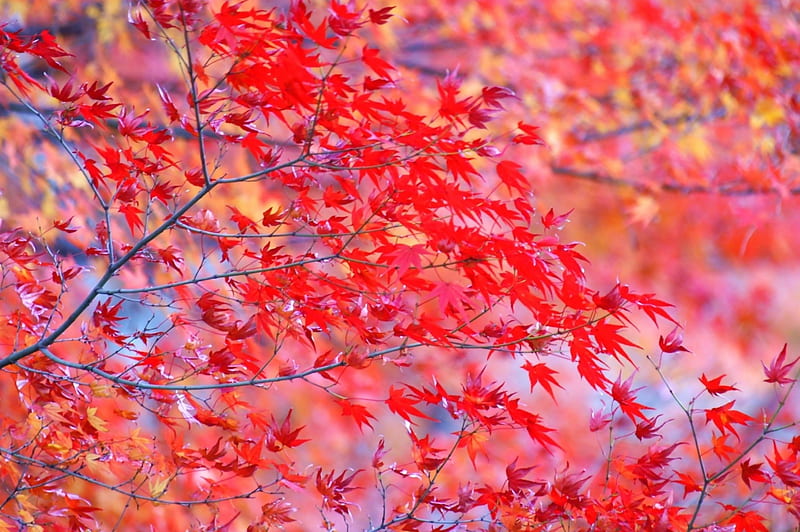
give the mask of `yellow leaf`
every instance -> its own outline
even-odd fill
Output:
[[[648,196],[639,196],[635,199],[634,203],[628,210],[631,223],[639,223],[645,226],[649,225],[656,217],[659,211],[659,204],[652,196]]]
[[[110,386],[106,384],[96,383],[91,383],[90,386],[92,392],[95,397],[106,398],[113,397],[114,394]]]
[[[37,415],[32,412],[30,412],[27,417],[27,426],[26,437],[29,441],[39,434],[42,429],[42,422]]]
[[[756,143],[759,152],[765,155],[769,155],[775,152],[776,144],[775,139],[769,135],[765,135],[765,136],[759,139]]]
[[[773,487],[770,491],[770,495],[783,502],[788,504],[792,501],[793,495],[793,490],[789,489],[785,489]]]
[[[167,478],[157,479],[152,479],[149,481],[150,493],[151,498],[157,498],[161,496],[166,492],[170,480],[167,476]]]
[[[617,106],[624,107],[632,107],[635,105],[631,91],[628,88],[620,87],[612,90],[612,97]]]
[[[53,455],[62,457],[71,452],[73,443],[70,437],[66,434],[57,431],[50,433],[48,442],[42,447]]]
[[[722,102],[724,107],[727,114],[732,115],[738,109],[739,105],[738,101],[734,98],[730,91],[723,91],[720,96]]]
[[[104,420],[100,418],[96,415],[97,409],[96,407],[89,407],[86,412],[88,421],[97,431],[104,432],[108,431],[107,424]]]
[[[61,414],[66,410],[62,406],[55,402],[51,402],[43,405],[43,409],[46,415],[50,420],[55,421],[66,424],[71,422]]]
[[[692,130],[678,139],[677,143],[680,149],[696,158],[700,162],[704,162],[710,159],[712,153],[712,149],[701,128],[697,128]]]
[[[126,452],[131,460],[141,460],[146,459],[153,454],[151,446],[152,441],[148,438],[144,437],[140,435],[140,429],[136,428],[131,432],[126,441]]]
[[[101,461],[102,456],[92,453],[87,453],[85,456],[85,464],[88,471],[91,472],[94,477],[105,478],[109,476],[110,472],[110,468],[106,462]]]
[[[784,110],[774,99],[766,98],[762,98],[756,103],[753,114],[750,120],[752,127],[770,126],[774,126],[784,121],[785,117]]]

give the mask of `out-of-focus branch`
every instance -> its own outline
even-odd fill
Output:
[[[727,196],[780,195],[800,195],[800,186],[786,187],[769,186],[765,187],[750,187],[746,185],[727,184],[718,186],[694,185],[667,182],[659,183],[648,183],[610,176],[601,172],[584,170],[556,165],[551,165],[550,169],[554,174],[617,187],[631,189],[641,193],[650,193],[663,192],[681,194],[699,194]]]

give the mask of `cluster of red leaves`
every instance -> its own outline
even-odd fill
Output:
[[[400,94],[394,67],[358,36],[360,28],[388,23],[392,9],[361,9],[334,1],[327,13],[314,13],[298,0],[285,12],[225,2],[214,10],[200,1],[147,1],[137,3],[129,17],[144,38],[162,37],[175,54],[186,84],[157,87],[161,112],[139,112],[113,99],[109,82],[76,83],[57,74],[70,72],[57,61],[67,55],[47,32],[32,37],[0,27],[1,63],[7,94],[38,117],[43,139],[54,138],[82,176],[80,211],[41,230],[4,228],[0,231],[2,388],[7,407],[0,421],[0,470],[4,494],[0,522],[5,527],[76,530],[125,523],[135,529],[157,522],[209,530],[232,526],[257,530],[320,519],[331,530],[340,519],[374,530],[571,528],[613,530],[721,529],[765,530],[762,502],[776,502],[784,513],[798,515],[798,440],[778,440],[780,407],[762,421],[735,408],[736,400],[701,407],[701,393],[684,408],[695,439],[674,442],[630,373],[636,345],[625,336],[634,314],[669,322],[668,303],[620,284],[605,293],[588,287],[578,243],[561,241],[558,230],[568,215],[538,214],[520,164],[505,158],[484,129],[514,93],[492,86],[469,95],[454,71],[438,84],[438,99],[420,107]],[[607,407],[582,414],[587,434],[608,430],[615,442],[597,471],[562,466],[577,446],[557,433],[553,408],[568,366]],[[767,382],[786,389],[781,406],[795,382],[785,350],[765,370]],[[511,143],[540,145],[535,126],[519,122]],[[21,67],[25,60],[43,60],[57,79],[36,79]],[[664,355],[686,352],[676,329],[658,342]],[[703,375],[703,390],[716,397],[737,390]],[[737,467],[748,497],[722,489]],[[52,249],[64,233],[79,251],[71,255]],[[751,451],[765,438],[774,442],[761,463]],[[47,96],[56,110],[46,115],[36,107]],[[512,198],[489,192],[501,183]],[[703,413],[708,431],[694,419]],[[708,510],[712,495],[721,507]]]

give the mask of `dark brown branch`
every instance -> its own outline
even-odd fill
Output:
[[[582,142],[595,142],[640,131],[654,128],[660,125],[674,126],[689,123],[704,123],[723,118],[728,114],[723,107],[719,107],[704,115],[700,114],[687,113],[671,117],[660,118],[658,125],[650,120],[643,120],[626,125],[607,131],[589,130],[578,135],[578,140]]]

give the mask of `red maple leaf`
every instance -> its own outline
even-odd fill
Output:
[[[775,474],[786,486],[793,487],[800,487],[800,471],[798,471],[798,464],[795,456],[791,456],[783,457],[777,449],[777,445],[773,440],[773,457],[767,456],[766,459]]]
[[[412,246],[399,245],[385,245],[377,248],[373,251],[380,254],[379,261],[397,269],[398,275],[402,278],[405,273],[411,268],[421,269],[422,265],[422,257],[431,254],[423,244],[416,244]]]
[[[706,389],[711,395],[718,396],[729,391],[739,390],[735,386],[727,385],[723,385],[721,381],[727,375],[723,374],[713,379],[708,379],[704,372],[699,379]]]
[[[659,347],[663,353],[688,352],[690,351],[683,346],[683,338],[677,326],[666,336],[668,337],[659,336]]]
[[[683,498],[685,498],[690,493],[697,492],[701,492],[702,488],[699,483],[691,473],[687,473],[676,471],[675,473],[677,476],[676,482],[682,485],[684,490]]]
[[[744,460],[740,463],[741,477],[744,483],[750,488],[750,481],[765,482],[769,482],[769,478],[765,472],[761,468],[762,464],[760,463],[751,464],[749,458]]]
[[[138,230],[144,229],[144,223],[142,219],[142,215],[145,212],[132,204],[123,204],[118,207],[118,211],[123,215],[131,233],[135,233]]]
[[[381,78],[391,80],[391,75],[389,71],[395,69],[390,63],[378,57],[379,49],[369,48],[366,44],[362,50],[362,60],[371,70]]]
[[[292,428],[291,421],[292,409],[290,409],[282,423],[279,425],[273,416],[269,422],[266,442],[267,448],[273,451],[278,451],[284,448],[289,448],[296,447],[311,440],[305,439],[299,439],[299,434],[304,427]]]
[[[444,315],[451,315],[450,309],[464,316],[465,302],[467,298],[466,289],[460,285],[448,282],[442,282],[436,284],[429,294],[437,299],[440,310]]]
[[[533,126],[520,121],[516,127],[524,132],[523,134],[517,135],[513,138],[513,142],[516,143],[532,145],[544,145],[544,142],[535,131],[540,128]]]
[[[370,419],[376,419],[374,415],[369,412],[363,405],[357,404],[345,399],[341,399],[336,401],[342,409],[341,415],[351,417],[356,423],[360,431],[363,432],[363,425],[373,428],[372,424],[370,423]]]
[[[633,378],[633,374],[623,382],[620,375],[616,381],[612,385],[610,395],[619,405],[621,410],[634,422],[637,417],[647,421],[647,417],[641,410],[647,410],[652,408],[636,402],[636,392],[640,389],[631,389]]]
[[[706,423],[713,422],[716,427],[724,434],[727,432],[733,433],[738,440],[739,436],[734,427],[733,424],[746,425],[755,419],[740,411],[732,409],[735,401],[731,401],[718,407],[706,409],[704,411],[706,415]]]
[[[396,6],[389,6],[377,10],[369,9],[368,14],[371,21],[375,24],[381,25],[386,23],[393,15],[390,13]]]
[[[527,370],[530,383],[531,392],[536,384],[540,385],[550,396],[556,402],[553,391],[552,386],[553,385],[563,389],[563,388],[553,376],[559,373],[551,368],[546,364],[544,363],[531,364],[528,360],[521,368]]]
[[[518,457],[506,467],[506,477],[508,490],[513,493],[517,493],[534,487],[542,484],[525,478],[534,468],[533,466],[529,467],[517,467]]]
[[[781,385],[793,382],[795,378],[787,376],[793,367],[800,360],[800,356],[791,362],[785,363],[785,360],[787,352],[787,344],[785,344],[777,357],[772,361],[768,368],[762,361],[762,367],[767,378],[763,381],[770,383],[776,383]]]
[[[438,420],[425,414],[416,407],[421,401],[405,394],[402,389],[391,386],[389,390],[389,396],[385,401],[391,412],[395,413],[407,421],[412,424],[417,424],[411,420],[411,416],[413,416],[434,421]]]

